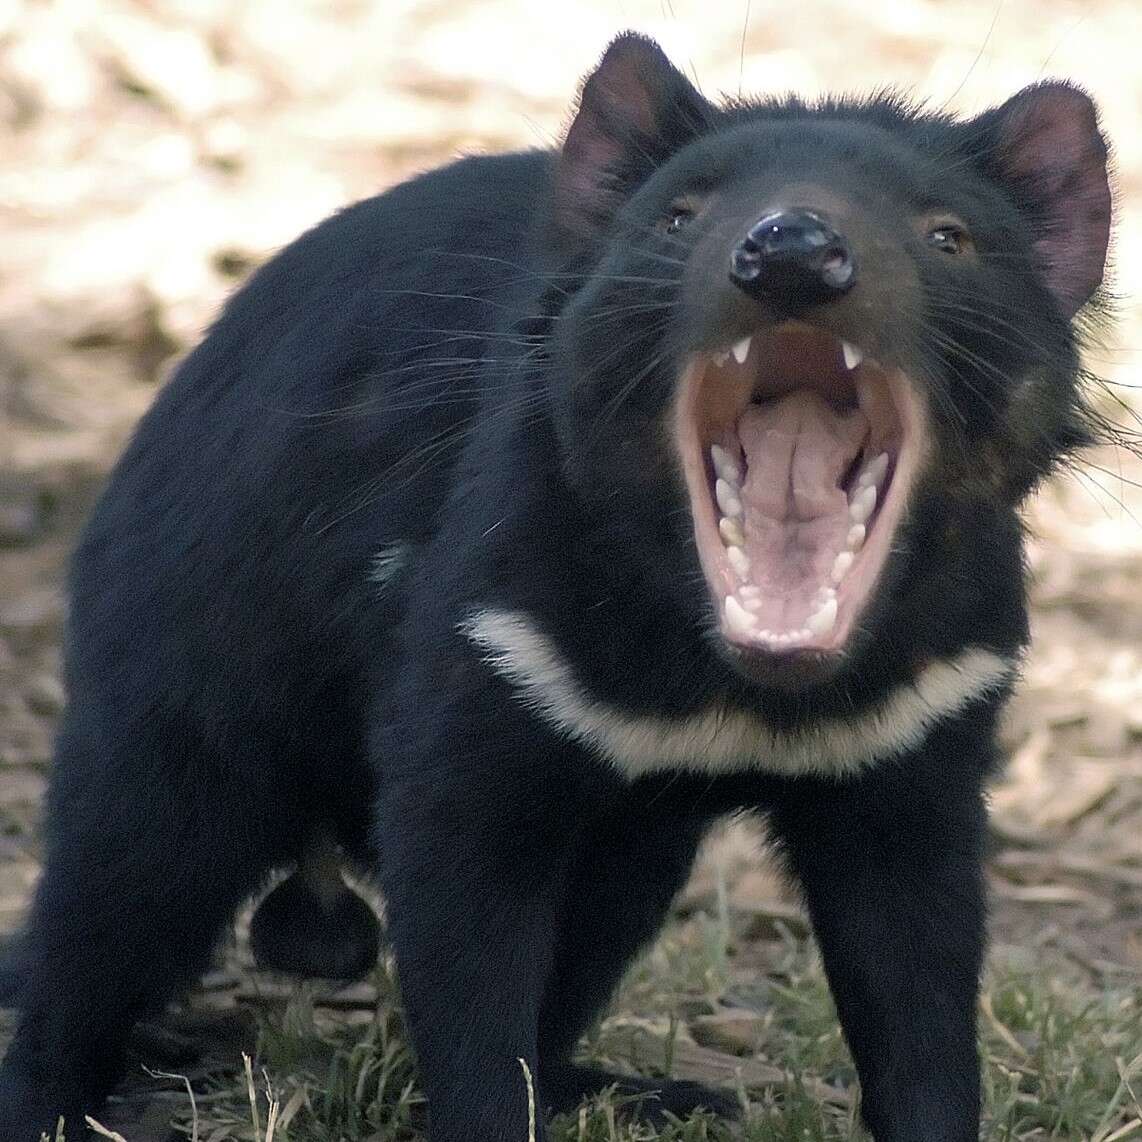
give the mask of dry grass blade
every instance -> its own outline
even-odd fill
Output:
[[[295,1090],[278,1117],[277,1124],[283,1130],[287,1128],[299,1110],[308,1102],[308,1087],[301,1086]]]
[[[1025,1059],[1029,1054],[1003,1022],[999,1019],[994,1010],[990,994],[985,990],[980,994],[979,1006],[994,1031],[1015,1054]]]
[[[266,1131],[266,1142],[273,1142],[279,1114],[280,1103],[275,1099],[271,1099],[269,1103]]]
[[[518,1061],[522,1069],[526,1086],[528,1099],[528,1142],[535,1142],[536,1136],[536,1109],[533,1077],[528,1064],[524,1058],[519,1057]]]
[[[265,1142],[273,1142],[279,1118],[280,1102],[274,1091],[267,1071],[263,1068],[262,1072],[265,1085],[268,1106]]]
[[[191,1109],[191,1142],[199,1142],[199,1119],[197,1105],[194,1092],[189,1078],[185,1075],[153,1070],[144,1065],[143,1069],[150,1077],[182,1082],[185,1086]]]
[[[1142,1118],[1136,1118],[1106,1137],[1102,1142],[1125,1142],[1126,1139],[1142,1132]]]
[[[1124,1066],[1119,1059],[1118,1066],[1121,1081],[1130,1097],[1134,1109],[1142,1119],[1142,1104],[1131,1082],[1131,1078],[1136,1075],[1142,1075],[1142,1053],[1133,1059],[1130,1064]]]
[[[105,1127],[90,1116],[85,1116],[85,1121],[89,1129],[102,1137],[112,1140],[112,1142],[127,1142],[124,1136]]]
[[[257,1098],[252,1071],[252,1062],[250,1056],[243,1052],[242,1056],[246,1081],[246,1087],[254,1133],[255,1142],[262,1142],[260,1119],[257,1104]]]

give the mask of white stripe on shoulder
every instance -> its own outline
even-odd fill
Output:
[[[877,705],[852,716],[824,719],[798,732],[775,730],[759,715],[714,704],[701,713],[678,717],[629,713],[592,697],[552,642],[524,612],[486,609],[472,613],[460,626],[461,632],[484,653],[484,662],[518,689],[520,698],[554,729],[588,747],[631,779],[654,772],[679,769],[705,774],[755,769],[786,775],[845,775],[920,744],[934,723],[965,708],[970,702],[1003,687],[1017,672],[1017,660],[978,647],[966,649],[951,659],[934,661],[911,683],[899,686]]]

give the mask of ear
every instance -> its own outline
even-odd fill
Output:
[[[554,174],[553,203],[555,226],[575,245],[599,234],[617,208],[657,166],[706,127],[713,108],[672,64],[653,40],[628,31],[611,43],[596,70],[585,80],[575,114],[558,157]]]
[[[1042,83],[1024,89],[998,108],[986,113],[974,122],[985,129],[990,147],[984,165],[1013,191],[1021,208],[1032,220],[1035,230],[1035,249],[1042,274],[1065,316],[1069,318],[1089,299],[1103,279],[1110,230],[1111,200],[1107,169],[1108,148],[1099,130],[1095,105],[1083,91],[1063,83]]]

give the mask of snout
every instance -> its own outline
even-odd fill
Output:
[[[838,298],[850,290],[857,280],[857,269],[850,242],[819,213],[806,209],[788,209],[767,214],[754,224],[732,251],[729,274],[732,283],[750,297],[765,302],[783,313],[794,316],[806,309]]]

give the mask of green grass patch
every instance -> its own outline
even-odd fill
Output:
[[[607,1093],[554,1122],[553,1142],[847,1142],[868,1139],[858,1124],[856,1079],[812,945],[789,937],[767,946],[770,957],[762,974],[738,968],[738,956],[725,925],[703,919],[678,925],[633,969],[606,1018],[585,1043],[586,1054],[607,1064],[663,1078],[672,1074],[711,1082],[711,1073],[693,1073],[716,1062],[748,1107],[742,1123],[732,1126],[701,1115],[658,1131],[624,1120],[623,1100]],[[1071,1142],[1142,1142],[1142,986],[1135,984],[1099,991],[1037,971],[993,969],[985,985],[979,1022],[986,1105],[981,1139],[991,1142],[1026,1142],[1055,1139]],[[197,1129],[200,1142],[421,1142],[426,1115],[390,969],[378,971],[380,1002],[375,1015],[359,1014],[358,1025],[348,1027],[343,1013],[323,1010],[304,986],[295,1000],[263,1013],[257,1057],[249,1074],[197,1097]],[[692,1033],[702,1018],[726,1011],[728,1005],[751,1012],[754,1044],[748,1051],[722,1052],[695,1043]],[[192,1128],[189,1111],[181,1121],[188,1137]]]

